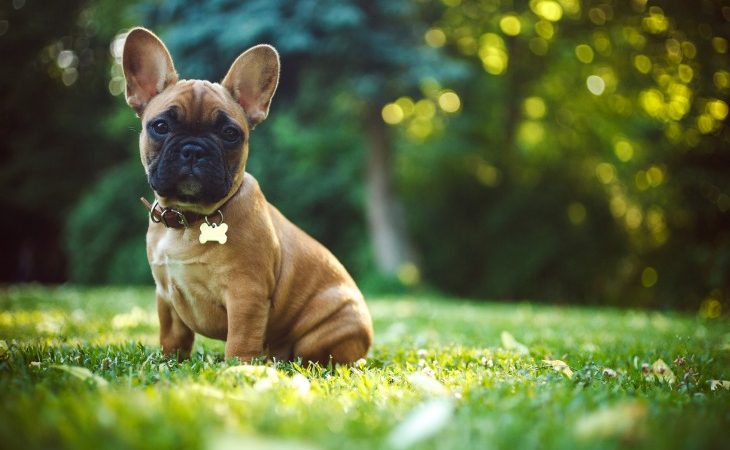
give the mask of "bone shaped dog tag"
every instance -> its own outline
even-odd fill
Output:
[[[214,224],[209,225],[206,223],[201,223],[200,227],[200,231],[199,242],[203,244],[209,241],[216,241],[220,244],[225,244],[227,240],[226,233],[228,229],[228,225],[225,223]]]

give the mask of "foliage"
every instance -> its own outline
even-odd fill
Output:
[[[134,193],[148,196],[149,187],[139,161],[131,161],[127,163],[106,171],[92,190],[84,196],[69,216],[67,227],[67,246],[70,257],[71,277],[81,283],[131,283],[142,284],[151,282],[150,270],[146,262],[145,237],[148,217]]]
[[[28,269],[25,277],[38,280],[57,281],[64,279],[62,264],[47,265],[48,260],[60,259],[59,238],[60,224],[79,195],[93,180],[98,172],[124,159],[126,143],[107,132],[99,120],[111,112],[114,101],[107,93],[109,64],[108,45],[120,23],[125,20],[127,10],[110,0],[99,0],[90,4],[80,1],[58,2],[41,5],[30,2],[4,2],[0,7],[0,53],[4,56],[0,71],[0,182],[0,208],[10,215],[23,219],[3,224],[4,234],[15,237],[7,243],[8,259],[2,263],[2,280],[15,280],[17,255],[24,253],[34,267]],[[37,223],[44,224],[38,231]]]
[[[71,279],[86,282],[145,282],[138,197],[150,193],[143,184],[139,164],[127,162],[135,152],[137,121],[121,100],[122,72],[109,53],[109,41],[118,42],[125,27],[140,23],[155,28],[170,46],[181,76],[220,79],[233,58],[246,46],[267,40],[283,52],[282,82],[269,119],[254,132],[249,167],[274,205],[333,250],[366,286],[392,286],[374,275],[362,177],[370,153],[363,112],[368,106],[379,112],[395,138],[394,174],[420,259],[404,269],[399,282],[411,287],[421,284],[458,295],[697,309],[712,317],[727,309],[730,289],[730,130],[728,123],[730,8],[719,0],[646,2],[641,0],[620,3],[595,0],[300,1],[265,1],[143,2],[125,9],[107,0],[41,8],[0,6],[0,41],[7,63],[0,70],[2,101],[0,191],[5,213],[25,219],[1,224],[10,256],[0,266],[4,279],[64,280],[62,256],[69,257]],[[31,260],[37,270],[22,270]]]
[[[4,448],[98,448],[100,441],[107,448],[228,448],[238,446],[257,448],[586,448],[723,448],[730,394],[721,381],[730,378],[730,336],[726,319],[707,320],[683,315],[600,309],[478,303],[441,299],[392,298],[369,301],[378,333],[369,359],[364,364],[336,368],[272,362],[243,365],[222,359],[222,343],[198,337],[192,359],[179,363],[159,355],[153,289],[10,288],[0,292],[0,428]]]
[[[529,2],[445,1],[446,7],[423,39],[474,65],[469,82],[455,85],[457,114],[445,100],[448,89],[424,83],[422,99],[402,97],[385,106],[382,114],[402,131],[399,173],[412,225],[423,253],[424,278],[449,291],[464,295],[527,298],[545,298],[682,307],[725,302],[730,288],[730,197],[727,114],[730,89],[727,40],[730,35],[730,9],[719,2],[704,1],[701,8],[687,2],[664,2],[660,8],[638,1],[624,3],[534,0]]]

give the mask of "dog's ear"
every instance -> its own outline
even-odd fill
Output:
[[[160,39],[153,33],[146,29],[138,27],[131,30],[127,35],[123,51],[123,67],[126,83],[126,101],[136,112],[139,117],[151,99],[158,94],[168,86],[177,82],[178,78],[169,52]]]
[[[235,60],[221,84],[227,89],[238,103],[243,107],[250,129],[252,129],[267,117],[271,101],[278,84],[280,65],[278,52],[270,45],[257,45],[243,53]]]

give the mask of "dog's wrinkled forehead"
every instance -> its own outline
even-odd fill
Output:
[[[174,85],[170,86],[152,100],[144,113],[143,120],[149,120],[167,111],[174,111],[177,120],[183,123],[194,125],[213,124],[222,113],[243,127],[246,127],[246,120],[243,110],[220,84],[202,80],[181,80]]]

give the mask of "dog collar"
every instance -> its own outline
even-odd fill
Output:
[[[199,221],[203,220],[210,226],[211,220],[210,216],[219,217],[219,222],[223,223],[223,215],[219,208],[216,213],[209,215],[205,215],[194,213],[181,211],[174,208],[162,208],[156,200],[152,204],[142,196],[140,200],[148,213],[151,221],[155,223],[161,223],[168,228],[188,228],[193,224]]]

